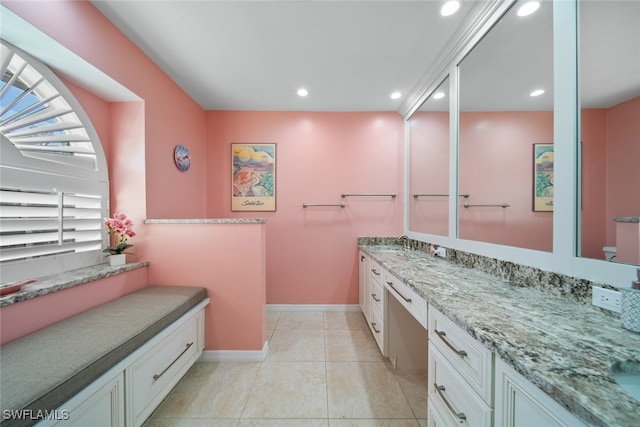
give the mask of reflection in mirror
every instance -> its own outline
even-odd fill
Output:
[[[464,59],[460,65],[458,190],[460,194],[469,194],[468,198],[460,198],[458,238],[551,252],[553,244],[553,68],[552,2],[542,2],[538,10],[528,16],[518,16],[518,8],[526,2],[519,1],[515,3]]]
[[[445,236],[448,235],[448,227],[449,157],[449,82],[448,77],[408,120],[409,142],[409,230],[419,232]]]
[[[629,1],[590,0],[579,2],[579,36],[580,56],[579,69],[581,116],[581,240],[580,255],[588,258],[603,259],[630,264],[640,264],[640,235],[638,219],[640,213],[640,1]]]

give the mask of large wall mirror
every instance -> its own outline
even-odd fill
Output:
[[[580,255],[584,257],[638,265],[638,224],[628,223],[640,215],[640,1],[618,1],[591,0],[579,2],[579,82],[580,104],[581,108],[580,151],[581,158]],[[625,239],[635,240],[635,247],[628,245]]]
[[[409,178],[409,195],[408,199],[409,213],[409,230],[418,232],[444,236],[448,235],[449,213],[448,201],[449,183],[449,79],[447,78],[428,98],[408,120]]]
[[[460,197],[458,224],[458,238],[549,252],[553,249],[553,12],[552,2],[541,2],[539,9],[525,16],[521,16],[520,7],[526,2],[516,2],[484,36],[459,65],[459,79],[458,192],[468,198]]]

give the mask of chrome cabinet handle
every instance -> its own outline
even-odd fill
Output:
[[[371,322],[371,325],[374,330],[376,333],[380,333],[380,329],[379,331],[376,327],[376,323],[375,322]]]
[[[380,275],[380,271],[379,273],[376,269],[371,269],[371,270],[375,275],[379,276]]]
[[[376,298],[376,294],[372,293],[371,294],[372,298],[377,302],[380,302],[380,299]]]
[[[186,344],[186,348],[165,368],[160,374],[156,374],[152,377],[155,382],[157,380],[163,375],[185,354],[194,343],[195,342],[190,342],[192,343]]]
[[[456,354],[461,357],[463,357],[467,356],[467,352],[463,350],[460,350],[456,348],[445,338],[446,334],[444,331],[438,331],[436,328],[435,332],[446,345]]]
[[[460,423],[466,420],[466,415],[462,412],[457,412],[453,407],[446,397],[445,392],[445,387],[434,382],[434,386],[437,393],[443,401],[453,416],[457,418]]]
[[[401,297],[407,302],[410,303],[413,301],[411,299],[406,297],[394,287],[392,282],[387,281],[386,283]]]

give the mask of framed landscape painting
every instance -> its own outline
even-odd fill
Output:
[[[554,170],[554,148],[553,144],[534,144],[534,172],[533,207],[533,211],[553,211]]]
[[[231,143],[232,171],[232,199],[231,203],[232,211],[276,211],[276,143]]]

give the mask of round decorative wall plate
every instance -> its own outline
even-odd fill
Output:
[[[180,171],[186,171],[190,168],[191,160],[189,150],[185,146],[181,145],[177,145],[175,148],[174,155],[175,164]]]

